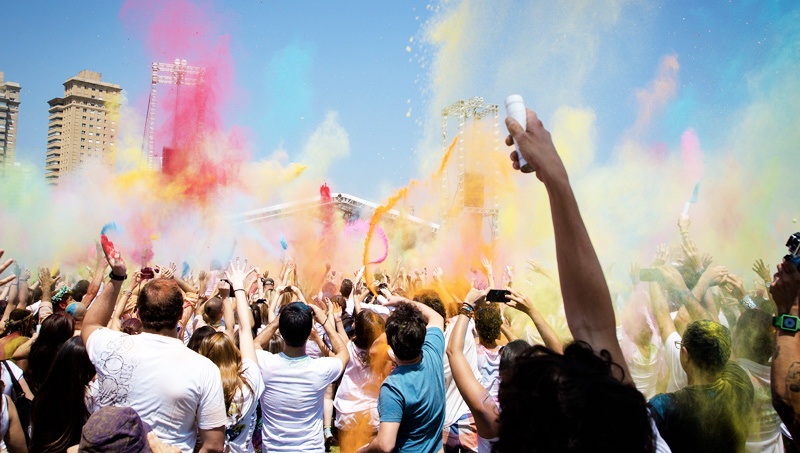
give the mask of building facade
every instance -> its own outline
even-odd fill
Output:
[[[4,81],[4,73],[0,71],[0,176],[11,170],[15,161],[15,153],[17,122],[19,107],[20,84]]]
[[[113,172],[116,166],[116,151],[119,126],[119,105],[121,89],[119,85],[101,81],[101,73],[85,70],[64,82],[64,97],[50,99],[45,170],[45,178],[49,184],[57,185],[63,177],[80,169],[82,165],[91,162],[99,163]]]

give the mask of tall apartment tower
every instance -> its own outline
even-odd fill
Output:
[[[113,172],[116,165],[116,152],[118,132],[120,86],[101,81],[101,73],[84,70],[75,77],[68,78],[64,85],[64,97],[50,100],[45,175],[47,182],[52,185],[57,185],[64,176],[78,170],[83,163],[98,162]]]
[[[0,177],[13,166],[15,161],[16,127],[20,101],[19,102],[20,85],[16,83],[4,81],[4,72],[0,72]]]

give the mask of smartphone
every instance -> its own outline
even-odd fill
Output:
[[[655,269],[641,269],[639,275],[640,281],[645,282],[655,282],[659,280],[661,275],[659,271]]]
[[[492,302],[507,303],[510,301],[505,297],[511,294],[510,290],[498,289],[490,289],[486,297],[487,302]]]
[[[142,279],[153,279],[155,275],[154,276],[154,272],[153,268],[149,267],[143,267],[140,271],[140,272]]]

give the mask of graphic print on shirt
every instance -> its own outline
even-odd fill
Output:
[[[99,391],[98,399],[101,406],[123,406],[127,405],[128,396],[133,386],[131,379],[134,370],[140,361],[138,357],[128,358],[128,364],[124,355],[133,347],[133,341],[128,335],[106,344],[106,350],[102,352],[97,370]]]

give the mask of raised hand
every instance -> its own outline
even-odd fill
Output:
[[[257,270],[252,266],[248,266],[247,260],[244,260],[243,264],[240,265],[239,259],[237,256],[235,266],[232,261],[229,262],[230,266],[230,270],[225,271],[226,278],[231,282],[234,291],[240,289],[244,289],[244,284],[248,276]]]
[[[0,265],[0,275],[9,267],[14,263],[14,259],[9,259]],[[12,281],[16,278],[16,275],[11,275],[1,280],[0,281],[0,286],[4,285]],[[0,257],[1,259],[5,251],[0,249]]]
[[[481,258],[482,270],[484,274],[488,276],[493,274],[491,261],[486,258]]]
[[[676,268],[670,265],[662,265],[657,268],[660,272],[662,277],[661,281],[669,288],[679,290],[684,290],[689,291],[683,278]]]
[[[777,271],[774,279],[770,287],[770,292],[778,309],[778,314],[786,314],[800,303],[800,271],[791,261],[785,260],[777,266]]]
[[[527,296],[520,292],[513,289],[508,288],[512,293],[506,296],[509,301],[507,305],[518,310],[522,311],[526,313],[531,313],[535,308],[533,304]]]
[[[697,270],[701,268],[699,255],[698,254],[698,250],[694,241],[688,238],[684,240],[683,245],[684,257],[682,261],[683,265],[690,268]]]
[[[737,276],[729,273],[723,279],[722,288],[736,299],[739,300],[743,299],[747,294],[743,280]]]
[[[437,283],[441,283],[442,281],[443,271],[441,267],[434,267],[432,271],[432,275],[433,281]]]
[[[669,257],[669,253],[668,250],[667,245],[662,243],[657,247],[655,256],[651,262],[651,267],[654,268],[659,267],[665,265]]]
[[[41,288],[50,288],[60,279],[60,275],[52,276],[49,268],[40,268],[38,276],[41,283]]]
[[[752,270],[763,280],[765,284],[769,284],[771,280],[771,275],[769,269],[770,265],[768,264],[765,265],[762,259],[758,259],[754,264]]]
[[[629,269],[629,275],[631,279],[633,286],[639,285],[640,281],[640,277],[641,265],[637,262],[633,262]]]
[[[467,294],[464,299],[464,303],[472,307],[474,307],[481,302],[485,300],[486,296],[489,290],[490,289],[480,290],[473,288]]]
[[[716,266],[707,269],[703,274],[702,278],[707,278],[710,286],[717,286],[723,284],[725,281],[725,276],[728,275],[728,268],[724,266]]]
[[[691,223],[690,218],[687,216],[681,215],[678,220],[678,225],[681,235],[688,234]]]
[[[226,299],[230,296],[231,288],[229,284],[225,281],[224,280],[220,280],[217,286],[218,288],[219,296],[222,300]]]
[[[510,117],[506,118],[506,124],[510,134],[506,139],[506,144],[513,147],[515,140],[523,158],[533,167],[536,175],[543,182],[547,179],[554,178],[566,180],[567,176],[565,167],[553,144],[550,133],[544,127],[534,111],[526,109],[526,125],[524,129],[516,120]],[[513,169],[520,169],[519,157],[515,151],[510,154]]]
[[[132,277],[131,282],[131,287],[134,288],[139,285],[142,281],[142,276],[140,271],[135,271]]]
[[[28,281],[31,276],[31,271],[27,268],[25,268],[20,274],[20,281]]]
[[[708,253],[707,253],[702,256],[701,263],[702,270],[703,269],[708,269],[710,265],[711,265],[713,261],[713,257]]]

